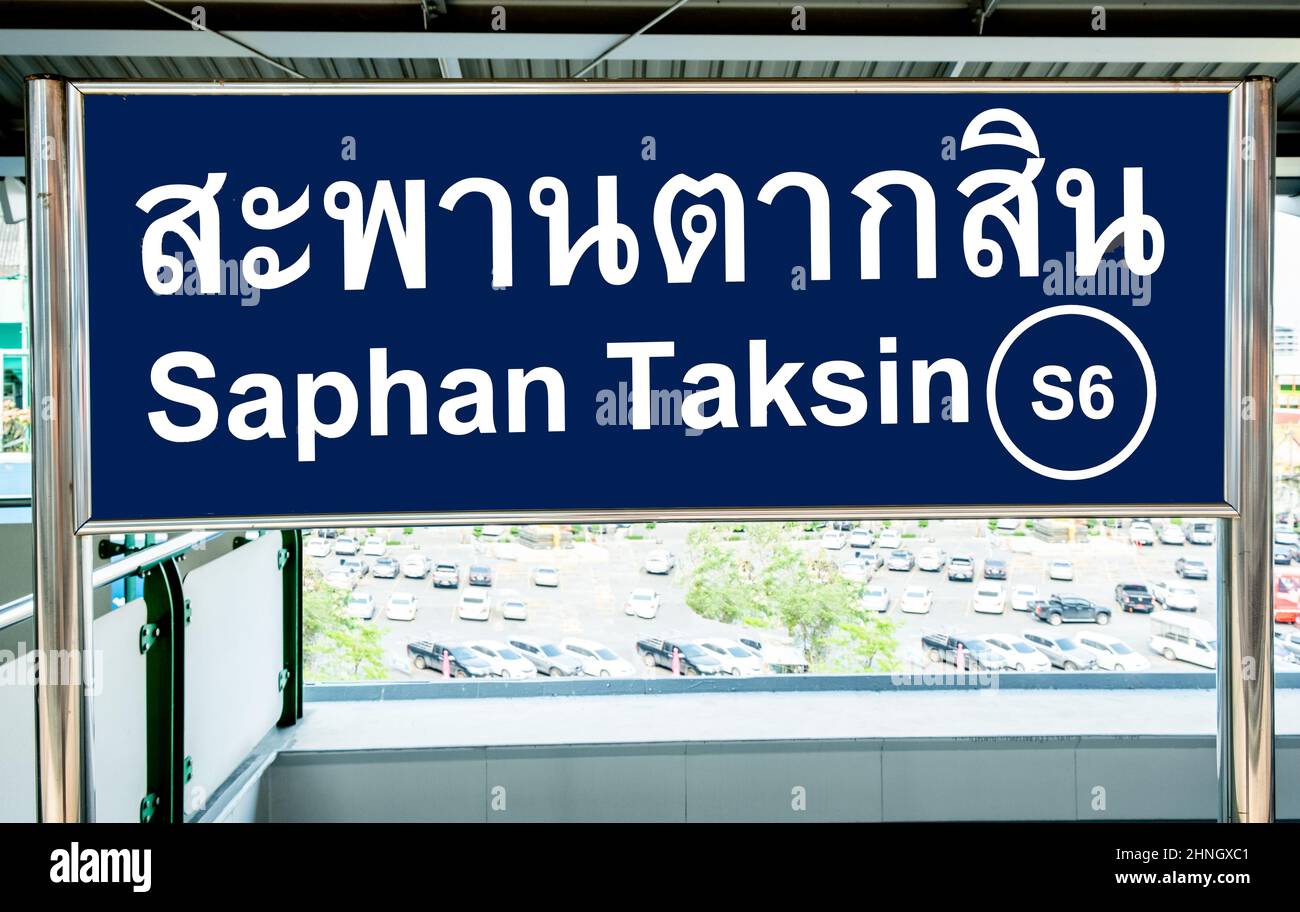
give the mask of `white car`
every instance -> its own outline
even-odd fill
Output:
[[[1144,671],[1150,668],[1150,662],[1118,638],[1107,634],[1095,633],[1086,633],[1077,637],[1080,647],[1094,654],[1098,667],[1102,669],[1123,672]]]
[[[332,548],[331,542],[325,538],[314,536],[307,541],[306,552],[308,556],[316,558],[323,558],[330,555]]]
[[[1130,525],[1129,532],[1129,539],[1132,544],[1144,546],[1154,545],[1156,541],[1156,536],[1153,528],[1150,523],[1139,521],[1135,521]]]
[[[408,578],[422,579],[428,575],[430,568],[430,563],[428,558],[421,554],[412,554],[402,559],[400,567],[402,575]]]
[[[876,543],[879,550],[885,551],[897,549],[901,548],[902,542],[901,535],[896,531],[892,529],[885,529],[880,534]]]
[[[466,589],[460,596],[457,614],[460,619],[480,621],[486,621],[490,620],[491,603],[489,594],[479,589]]]
[[[567,637],[560,640],[559,644],[562,649],[580,662],[583,674],[590,676],[605,677],[630,677],[636,673],[632,665],[602,643],[590,639]]]
[[[1164,611],[1153,613],[1151,620],[1152,635],[1148,642],[1149,649],[1170,661],[1182,661],[1208,668],[1215,668],[1217,664],[1217,647],[1216,632],[1213,624]]]
[[[356,539],[349,536],[339,536],[335,542],[335,552],[341,556],[354,556],[359,553],[360,547]]]
[[[984,636],[983,640],[1000,653],[1008,669],[1023,672],[1049,672],[1052,667],[1051,661],[1023,637],[1013,634],[998,633]]]
[[[535,586],[557,588],[559,584],[559,570],[553,567],[538,566],[532,571],[532,581]]]
[[[763,673],[763,661],[758,655],[735,640],[709,637],[698,640],[698,645],[709,651],[722,665],[725,673],[733,675],[755,675]]]
[[[1275,645],[1280,645],[1288,651],[1294,656],[1300,659],[1300,632],[1292,628],[1284,629],[1280,626],[1275,626],[1274,635]]]
[[[350,597],[345,613],[352,618],[367,620],[373,619],[376,613],[376,606],[374,597],[369,593],[354,593]]]
[[[369,557],[381,557],[386,555],[387,546],[383,537],[379,536],[371,536],[365,539],[362,551],[363,555]]]
[[[920,550],[917,556],[917,568],[922,571],[937,572],[943,568],[946,562],[946,556],[942,550],[932,547],[928,547]]]
[[[855,559],[863,563],[869,570],[874,571],[880,569],[884,564],[884,558],[879,550],[873,549],[855,552]]]
[[[840,565],[839,570],[842,577],[853,582],[865,582],[871,577],[871,572],[866,563],[859,560],[852,560]]]
[[[625,615],[637,617],[643,619],[654,619],[657,615],[660,604],[660,598],[655,590],[647,588],[638,588],[632,590],[625,602],[624,610]]]
[[[1068,560],[1054,560],[1049,563],[1048,571],[1048,575],[1051,580],[1066,581],[1072,581],[1074,578],[1074,570],[1073,563]]]
[[[827,550],[842,550],[848,545],[848,536],[841,530],[831,529],[824,532],[821,538],[821,546]]]
[[[896,549],[889,553],[886,559],[886,566],[889,571],[910,572],[915,564],[914,556],[908,551],[904,549]]]
[[[479,538],[485,540],[494,541],[508,537],[509,531],[507,527],[498,525],[490,525],[482,527]]]
[[[1021,524],[1020,520],[1012,518],[1003,518],[996,521],[995,528],[998,533],[1014,533],[1019,530]]]
[[[855,529],[849,534],[848,547],[855,549],[868,549],[872,548],[875,541],[875,535],[868,529]]]
[[[1187,586],[1171,585],[1167,591],[1163,603],[1165,608],[1176,610],[1197,611],[1199,607],[1199,595],[1195,590]]]
[[[996,583],[982,582],[978,586],[972,598],[972,610],[977,613],[1000,614],[1004,612],[1005,597],[1002,587]]]
[[[745,630],[736,637],[739,642],[761,659],[765,671],[773,673],[808,673],[810,668],[804,653],[787,640],[765,633],[761,635]]]
[[[397,592],[392,594],[387,604],[385,614],[388,619],[400,621],[415,621],[418,605],[417,597],[413,593]]]
[[[1174,581],[1159,581],[1152,586],[1152,593],[1155,601],[1168,609],[1195,612],[1199,607],[1199,597],[1196,591],[1190,587]]]
[[[440,588],[458,588],[460,584],[460,578],[459,565],[453,562],[440,562],[432,564],[433,586]]]
[[[865,610],[884,612],[888,610],[890,601],[888,589],[880,584],[866,587],[861,600],[861,607]]]
[[[537,668],[532,662],[506,643],[494,640],[478,640],[465,643],[490,664],[492,674],[504,678],[531,678],[537,676]]]
[[[1176,545],[1180,546],[1186,544],[1186,537],[1184,531],[1180,525],[1169,522],[1162,527],[1159,533],[1159,539],[1162,544],[1167,545]]]
[[[1032,610],[1032,602],[1040,600],[1040,594],[1036,587],[1025,585],[1018,585],[1012,588],[1009,599],[1011,608],[1016,611],[1028,612]]]
[[[918,614],[923,613],[929,613],[932,605],[932,594],[928,588],[919,586],[909,586],[904,591],[899,600],[899,610],[904,613]]]
[[[335,588],[350,590],[356,587],[356,578],[354,574],[342,567],[335,567],[325,572],[323,576],[324,582],[328,585]]]
[[[504,589],[499,592],[498,598],[501,610],[502,618],[508,620],[527,620],[527,604],[518,591],[511,589]]]
[[[648,553],[644,561],[644,569],[647,573],[659,575],[669,574],[675,567],[675,557],[671,552],[660,549]]]

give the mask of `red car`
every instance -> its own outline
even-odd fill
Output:
[[[1283,571],[1275,575],[1274,600],[1274,609],[1275,623],[1295,624],[1300,621],[1300,574],[1293,571]]]

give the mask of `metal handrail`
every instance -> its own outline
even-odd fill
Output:
[[[92,573],[92,588],[98,589],[124,578],[144,568],[180,554],[227,534],[223,532],[195,531],[178,536],[125,555],[119,559],[95,569]],[[0,629],[4,629],[32,617],[34,605],[34,595],[27,595],[0,606]]]
[[[19,598],[4,605],[0,605],[0,630],[14,625],[31,617],[34,605],[34,598],[31,594]]]
[[[142,568],[162,561],[222,536],[226,532],[193,531],[127,554],[118,560],[95,569],[92,573],[92,588],[97,589],[133,574]]]

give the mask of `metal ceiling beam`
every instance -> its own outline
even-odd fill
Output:
[[[1300,63],[1300,38],[1082,37],[914,36],[833,36],[800,34],[785,35],[645,35],[610,54],[610,60],[714,61],[866,61],[885,62],[976,61],[980,62],[1163,63],[1208,62],[1231,64]],[[230,36],[276,58],[471,59],[591,60],[625,37],[619,34],[417,33],[231,31]],[[209,33],[189,30],[0,29],[0,56],[153,57],[233,57],[254,56]]]
[[[867,0],[780,2],[775,0],[702,0],[679,11],[658,31],[678,34],[789,35],[796,15],[812,35],[965,35],[984,34],[1035,36],[1091,37],[1094,29],[1112,36],[1137,37],[1210,36],[1235,37],[1278,36],[1300,37],[1300,7],[1293,0],[1182,2],[1175,0],[1105,0],[1103,13],[1094,2],[1071,0],[1000,0],[992,17],[993,0]],[[507,14],[511,33],[630,33],[672,0],[342,0],[203,0],[208,25],[223,31],[278,31],[308,27],[323,31],[434,32],[501,31]],[[62,28],[71,24],[89,30],[152,28],[155,22],[136,0],[2,0],[3,23],[13,28]],[[160,0],[188,18],[193,14],[193,0]]]

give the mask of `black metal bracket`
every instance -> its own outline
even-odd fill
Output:
[[[147,623],[141,626],[139,633],[139,648],[142,655],[147,653],[157,640],[162,634],[159,624]]]
[[[430,20],[440,15],[445,16],[447,13],[446,0],[419,0],[422,11],[424,30],[428,29]]]
[[[141,823],[146,823],[150,822],[156,811],[161,805],[161,797],[155,793],[149,793],[141,800],[140,807],[139,819]]]
[[[121,542],[115,542],[106,538],[100,540],[98,544],[98,555],[101,560],[110,560],[115,557],[134,553],[144,549],[145,545],[135,546],[131,546]]]

